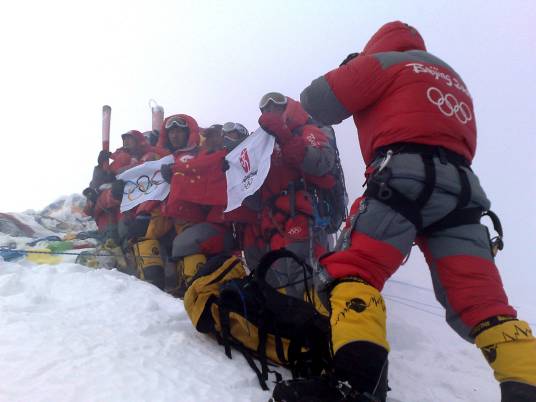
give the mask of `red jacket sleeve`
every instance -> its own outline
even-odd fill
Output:
[[[132,157],[124,150],[121,148],[114,152],[111,156],[113,162],[109,166],[107,170],[116,175],[127,169],[132,163]]]
[[[94,211],[94,215],[93,215],[95,219],[103,213],[110,213],[119,211],[119,209],[121,202],[113,197],[110,189],[105,189],[107,190],[102,191],[99,196],[95,205]]]
[[[305,152],[301,163],[300,168],[306,175],[323,176],[332,171],[336,160],[336,151],[331,144],[322,130],[313,125],[309,124],[302,129],[301,137],[305,145]]]

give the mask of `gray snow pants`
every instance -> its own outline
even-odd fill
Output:
[[[438,230],[428,234],[417,233],[415,225],[400,213],[376,198],[361,197],[352,205],[351,216],[340,243],[340,251],[322,259],[321,263],[333,278],[341,278],[352,276],[359,277],[381,291],[386,281],[400,266],[415,242],[425,255],[431,274],[436,297],[446,310],[446,321],[463,338],[471,341],[470,330],[480,322],[497,315],[516,316],[516,311],[509,305],[491,250],[488,228],[480,223],[468,224]],[[455,209],[461,192],[461,181],[456,166],[434,157],[436,180],[433,192],[421,211],[422,221],[425,227],[439,221]],[[408,153],[393,154],[387,165],[392,172],[388,185],[414,201],[425,185],[425,168],[421,155]],[[470,198],[467,208],[480,207],[484,210],[489,209],[490,204],[475,174],[468,168],[463,167],[467,175],[470,188]],[[379,156],[372,164],[377,170],[386,159]]]

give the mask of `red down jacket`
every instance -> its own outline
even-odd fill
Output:
[[[123,147],[117,149],[111,156],[112,161],[107,170],[116,175],[135,166],[148,161],[159,159],[170,153],[164,149],[151,146],[141,132],[134,130],[132,130],[127,133],[131,135],[136,139],[138,145],[134,151],[129,152]]]
[[[387,23],[373,35],[360,55],[338,68],[313,81],[301,94],[301,102],[306,111],[323,124],[337,124],[352,114],[358,130],[362,155],[367,164],[372,161],[375,150],[379,147],[399,142],[409,142],[442,146],[464,156],[470,162],[473,158],[476,146],[476,127],[472,99],[462,79],[447,63],[427,52],[423,39],[414,28],[399,21]]]
[[[292,132],[294,141],[292,152],[285,152],[285,148],[292,143],[281,144],[277,141],[272,156],[270,170],[261,190],[263,204],[274,197],[280,195],[282,191],[287,190],[289,183],[304,178],[307,183],[312,183],[322,188],[331,188],[334,184],[334,179],[330,172],[334,159],[334,150],[322,130],[315,125],[308,123],[309,117],[302,107],[299,102],[287,97],[288,103],[285,111],[282,116],[286,128]],[[315,153],[322,155],[330,162],[323,162],[321,157],[314,157],[314,161],[309,161]],[[296,149],[296,144],[300,145],[304,150]],[[301,158],[295,158],[298,154]],[[325,157],[326,153],[330,156]]]
[[[250,233],[253,237],[260,235],[264,241],[269,241],[271,250],[289,246],[293,242],[305,240],[309,235],[309,221],[313,214],[313,201],[307,189],[311,185],[324,189],[331,189],[335,184],[335,179],[331,173],[335,159],[335,150],[325,134],[320,128],[310,123],[309,116],[298,102],[287,96],[287,105],[279,123],[273,115],[266,119],[268,113],[264,113],[258,121],[264,129],[276,136],[276,143],[272,155],[269,173],[260,190],[262,206],[260,221],[260,232],[253,234],[256,230],[246,231],[246,238]],[[293,209],[291,196],[288,190],[291,183],[295,184],[295,204]],[[253,243],[259,240],[245,238],[245,243]],[[294,208],[297,216],[291,217]],[[280,141],[286,136],[286,140]]]
[[[213,223],[224,223],[228,222],[245,223],[254,223],[258,221],[257,213],[244,206],[238,208],[228,213],[224,213],[227,202],[227,188],[226,175],[223,169],[223,162],[228,152],[226,149],[210,152],[203,148],[194,158],[185,161],[177,160],[173,167],[173,186],[169,198],[169,203],[187,202],[204,206],[207,212],[206,221]]]
[[[95,221],[99,232],[104,233],[111,231],[113,226],[119,224],[117,223],[126,216],[120,212],[120,201],[114,198],[111,193],[111,188],[106,188],[100,192],[96,201],[87,199],[83,212],[88,216],[92,216]]]
[[[187,121],[189,130],[189,135],[187,144],[184,148],[177,150],[173,153],[175,159],[175,163],[173,169],[174,175],[172,176],[170,193],[162,208],[163,215],[172,217],[179,221],[193,223],[201,222],[205,220],[206,214],[201,205],[192,202],[186,201],[181,198],[180,193],[184,191],[192,191],[189,187],[185,188],[181,175],[175,174],[179,171],[174,167],[178,164],[183,164],[191,160],[196,157],[199,151],[200,137],[198,124],[194,118],[188,115],[182,114],[170,116],[164,120],[160,133],[159,139],[157,143],[157,147],[169,149],[169,141],[165,127],[167,120],[178,116]]]
[[[111,154],[112,163],[103,170],[116,175],[135,166],[148,161],[158,159],[166,155],[166,151],[152,146],[147,141],[140,131],[132,130],[127,133],[132,135],[137,141],[138,146],[134,150],[129,152],[123,147],[119,148]],[[110,187],[101,191],[95,205],[89,205],[85,212],[88,215],[94,218],[100,231],[103,233],[110,224],[116,224],[127,216],[123,213],[120,213],[120,207],[121,201],[116,199],[112,196]]]

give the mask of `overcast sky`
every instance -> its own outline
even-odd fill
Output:
[[[4,212],[40,209],[60,196],[82,191],[88,184],[101,144],[101,108],[104,103],[112,106],[111,148],[120,147],[120,134],[131,129],[148,130],[151,122],[148,100],[154,98],[165,108],[166,114],[189,113],[203,126],[237,120],[253,130],[257,126],[259,98],[268,91],[279,91],[295,98],[311,80],[337,66],[348,53],[360,51],[370,36],[384,23],[398,18],[418,28],[431,52],[441,57],[457,70],[471,91],[475,104],[479,136],[475,169],[505,226],[507,247],[501,259],[507,266],[505,280],[528,291],[526,273],[536,277],[536,102],[533,97],[536,92],[536,1],[506,1],[313,1],[270,0],[266,1],[191,1],[36,0],[3,2],[0,7],[1,79],[0,113],[2,120],[0,171],[3,177],[0,210]],[[335,128],[352,199],[358,195],[363,178],[363,166],[352,121],[348,121]]]

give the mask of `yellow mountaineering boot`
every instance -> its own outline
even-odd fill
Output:
[[[353,390],[365,395],[370,393],[374,398],[384,401],[388,390],[387,379],[387,358],[389,347],[386,337],[386,310],[384,300],[378,290],[358,278],[348,278],[338,283],[333,289],[330,296],[331,312],[330,320],[331,326],[331,338],[334,356],[334,367],[337,380],[349,383]]]
[[[536,402],[536,341],[527,322],[512,319],[490,327],[486,321],[477,327],[487,327],[475,337],[475,345],[480,348],[486,359],[493,370],[495,378],[501,383],[502,402]]]
[[[195,254],[187,256],[182,258],[183,262],[183,276],[186,281],[189,285],[194,275],[196,275],[199,269],[202,265],[206,263],[207,259],[203,254]]]
[[[136,262],[138,276],[139,278],[152,284],[163,290],[164,289],[165,279],[164,268],[162,259],[160,255],[160,251],[159,242],[156,240],[149,239],[138,242],[133,245],[133,251]]]
[[[170,290],[170,293],[176,297],[183,299],[185,293],[191,283],[193,278],[197,273],[200,267],[204,265],[207,261],[206,257],[202,254],[195,254],[186,256],[177,261],[177,285],[175,289]]]

